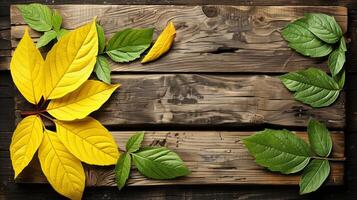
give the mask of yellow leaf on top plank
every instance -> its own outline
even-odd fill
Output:
[[[157,59],[162,55],[166,53],[171,47],[174,41],[175,36],[176,34],[176,30],[173,23],[171,21],[161,33],[156,41],[153,46],[148,53],[141,62],[141,63],[145,63],[156,60]]]
[[[104,83],[100,81],[92,80],[88,80],[81,86],[76,90],[59,99],[52,100],[49,104],[47,108],[47,112],[57,119],[67,121],[78,119],[82,119],[89,115],[91,112],[95,111],[101,107],[109,98],[114,91],[120,86],[119,84],[111,85]]]
[[[41,143],[43,136],[43,127],[41,119],[38,116],[32,115],[23,119],[17,126],[12,137],[10,148],[10,156],[12,163],[13,168],[15,172],[15,178],[20,174],[25,167],[29,164]]]
[[[114,139],[107,129],[103,126],[96,120],[90,117],[86,117],[85,119],[67,122],[63,121],[55,120],[56,127],[58,135],[61,141],[72,154],[82,161],[88,164],[101,165],[112,165],[116,163],[119,157],[119,153],[118,148]]]
[[[45,60],[45,65],[46,67],[44,71],[45,81],[45,90],[44,95],[45,99],[55,99],[60,98],[75,90],[86,81],[92,72],[96,61],[96,56],[98,52],[98,40],[95,20],[92,22],[77,29],[63,36],[52,48],[48,53]]]
[[[39,161],[40,161],[41,168],[48,181],[57,192],[71,199],[76,200],[80,200],[82,196],[84,190],[85,184],[85,175],[83,167],[79,159],[72,155],[61,142],[58,137],[56,133],[45,129],[43,140],[38,152]]]
[[[38,104],[41,99],[43,92],[43,67],[44,61],[42,56],[38,49],[37,49],[30,36],[27,27],[23,36],[14,52],[11,60],[10,67],[11,75],[16,86],[21,93],[26,99],[28,101],[33,104]]]

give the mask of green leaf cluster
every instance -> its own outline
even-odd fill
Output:
[[[33,29],[40,32],[45,32],[39,39],[36,45],[38,49],[46,45],[53,40],[61,38],[68,30],[61,28],[62,21],[62,17],[57,10],[51,10],[48,6],[36,3],[25,5],[19,5],[17,6],[20,11],[23,18],[26,23]]]
[[[306,194],[317,190],[324,182],[327,178],[330,172],[330,167],[328,158],[332,149],[332,141],[328,130],[325,125],[315,120],[311,119],[308,125],[308,136],[309,144],[295,134],[287,130],[276,130],[266,129],[244,139],[244,143],[249,152],[254,156],[256,163],[271,170],[285,174],[297,173],[303,170],[300,182],[300,194]]]
[[[345,53],[347,50],[345,40],[341,29],[334,17],[320,13],[309,13],[304,17],[289,24],[282,30],[282,35],[292,49],[303,55],[313,57],[321,57],[328,56],[328,65],[332,78],[321,70],[315,68],[311,68],[304,71],[294,72],[289,73],[280,77],[284,85],[291,91],[295,92],[295,98],[300,101],[313,107],[323,107],[331,105],[338,98],[340,91],[343,88],[345,80],[345,71],[343,70],[343,66],[346,60]]]
[[[121,155],[117,163],[115,168],[116,180],[118,188],[121,189],[124,187],[127,180],[129,176],[131,167],[132,159],[134,164],[140,173],[149,178],[156,179],[171,179],[182,176],[188,175],[190,172],[188,168],[184,164],[180,157],[175,153],[164,147],[141,147],[141,144],[144,138],[144,132],[139,132],[131,137],[128,141],[126,145],[126,152]]]

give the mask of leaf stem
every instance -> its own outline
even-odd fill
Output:
[[[47,115],[42,113],[39,113],[39,115],[53,122],[53,119]]]
[[[333,158],[319,157],[310,157],[314,159],[326,160],[331,161],[342,162],[346,160],[346,158],[345,157],[337,158]]]
[[[21,112],[21,116],[22,116],[37,115],[42,113],[47,111],[45,110],[39,110],[37,111],[25,111]]]

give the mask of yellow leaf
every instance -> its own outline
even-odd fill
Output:
[[[60,39],[47,54],[45,62],[46,67],[44,71],[45,81],[45,90],[44,95],[45,99],[54,99],[59,98],[75,90],[87,80],[93,70],[96,60],[96,56],[98,52],[98,40],[95,19],[93,22],[83,26],[67,34]]]
[[[32,159],[34,155],[41,143],[43,136],[43,126],[41,120],[38,116],[32,115],[23,119],[17,126],[14,132],[10,146],[10,155],[12,163],[15,173],[15,179],[29,163]]]
[[[84,190],[85,184],[85,175],[83,167],[80,161],[69,152],[59,139],[56,133],[45,129],[43,140],[39,148],[38,155],[42,170],[48,181],[57,192],[71,199],[77,200],[81,199]]]
[[[38,104],[42,96],[43,92],[43,67],[44,61],[41,54],[33,42],[29,34],[28,29],[25,29],[24,35],[13,54],[10,65],[10,69],[13,80],[16,86],[21,93],[26,99],[28,101],[33,104]]]
[[[159,36],[155,43],[148,53],[141,62],[142,63],[146,63],[155,60],[168,51],[171,47],[174,40],[176,34],[176,30],[173,23],[171,21],[167,26],[162,32]]]
[[[92,112],[98,109],[108,100],[111,95],[120,85],[118,84],[113,85],[109,85],[100,81],[88,80],[79,88],[73,92],[68,94],[62,98],[53,100],[48,104],[47,110],[52,116],[60,120],[71,121],[77,119],[82,119],[89,115]]]
[[[100,165],[112,165],[116,163],[119,157],[119,153],[118,148],[115,141],[112,136],[105,127],[101,125],[98,121],[90,117],[86,117],[85,119],[67,122],[56,120],[55,121],[57,133],[61,141],[72,154],[82,161],[89,164]]]

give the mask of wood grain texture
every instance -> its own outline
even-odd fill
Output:
[[[151,6],[100,5],[60,5],[52,7],[61,11],[64,18],[63,26],[68,29],[73,29],[90,21],[94,16],[98,16],[98,20],[103,26],[108,37],[117,31],[126,27],[138,28],[143,27],[155,27],[155,38],[169,21],[173,21],[177,28],[177,36],[172,50],[158,61],[142,65],[139,61],[128,64],[121,64],[111,63],[113,72],[237,72],[278,73],[304,69],[310,66],[315,66],[327,70],[325,59],[313,59],[301,56],[289,49],[286,42],[282,38],[280,34],[281,29],[289,22],[298,18],[309,12],[323,12],[334,16],[345,32],[347,28],[347,9],[343,7],[295,7],[261,6],[180,6],[155,5]],[[22,36],[25,28],[24,22],[17,8],[12,5],[11,10],[11,30],[12,46],[16,47],[19,40]],[[31,35],[36,39],[41,35],[33,31]]]
[[[179,154],[191,171],[191,174],[186,177],[173,180],[153,180],[147,179],[139,174],[136,170],[132,173],[127,185],[131,186],[168,185],[177,185],[228,184],[244,184],[293,185],[297,185],[299,181],[299,175],[290,175],[288,176],[270,172],[257,165],[244,146],[241,139],[254,133],[252,132],[204,132],[200,131],[196,132],[163,131],[161,132],[147,132],[145,136],[143,146],[166,146]],[[116,186],[113,167],[108,167],[86,166],[86,186]],[[20,182],[43,183],[45,179],[41,172],[39,164],[36,160],[27,169],[18,180]],[[328,183],[334,185],[338,185],[343,184],[344,165],[343,162],[332,162],[331,173]],[[343,132],[333,132],[333,151],[331,156],[335,158],[344,158],[344,136]],[[134,132],[112,132],[113,135],[118,145],[121,149],[125,149],[126,142]],[[297,136],[307,139],[307,134],[299,131]]]

